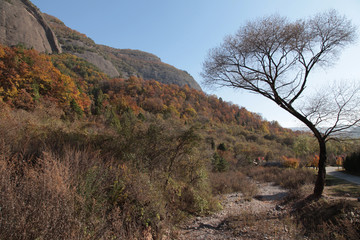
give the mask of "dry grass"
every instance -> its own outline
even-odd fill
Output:
[[[295,209],[294,214],[298,222],[299,227],[303,230],[303,234],[311,239],[351,239],[355,240],[360,239],[360,205],[358,202],[345,200],[339,200],[321,199],[318,201],[305,202]]]
[[[213,198],[205,170],[207,156],[207,152],[196,148],[197,135],[184,127],[168,126],[161,122],[155,125],[159,127],[150,129],[149,124],[137,126],[137,119],[129,123],[128,129],[124,129],[127,125],[123,124],[122,131],[129,130],[129,135],[115,131],[105,125],[102,121],[90,122],[76,120],[69,122],[61,120],[57,109],[37,109],[37,114],[19,110],[1,109],[0,117],[0,239],[142,239],[147,236],[160,237],[164,229],[190,214],[205,213],[219,207]]]
[[[214,194],[222,194],[236,192],[241,192],[246,199],[250,199],[258,193],[258,187],[254,182],[241,172],[237,171],[228,171],[230,172],[216,173],[211,173],[210,178],[212,189]]]
[[[64,238],[70,239],[77,238],[81,232],[81,225],[74,216],[76,212],[73,197],[75,193],[70,186],[69,177],[68,173],[64,167],[49,161],[43,161],[44,167],[39,171],[38,167],[33,167],[23,162],[21,158],[13,158],[10,160],[2,159],[0,164],[1,186],[2,192],[0,202],[1,207],[0,232],[0,239],[35,239],[41,237],[45,239],[55,238],[59,239]]]
[[[258,181],[263,182],[273,182],[282,187],[289,189],[297,189],[306,184],[311,184],[315,182],[315,176],[314,172],[310,169],[303,168],[295,169],[289,168],[267,167],[263,167],[254,167],[250,169],[246,169],[246,174],[252,178]]]
[[[240,237],[240,239],[301,239],[301,232],[298,227],[294,221],[291,217],[287,215],[281,216],[273,216],[266,213],[256,214],[249,212],[244,211],[241,215],[228,217],[225,221],[226,226],[231,229],[235,237]]]
[[[161,196],[153,191],[146,176],[131,171],[124,166],[112,162],[104,163],[95,152],[73,150],[69,148],[65,151],[64,156],[60,157],[50,152],[44,152],[42,157],[34,164],[25,163],[20,157],[9,159],[5,157],[0,157],[0,174],[1,178],[0,187],[2,191],[0,199],[1,212],[0,225],[0,239],[86,239],[113,238],[122,239],[127,238],[142,237],[145,232],[149,230],[150,225],[156,230],[160,223],[160,216],[163,215]],[[152,201],[155,197],[159,202]]]

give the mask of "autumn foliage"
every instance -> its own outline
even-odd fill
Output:
[[[300,160],[295,158],[287,157],[283,156],[283,163],[285,167],[293,168],[295,169],[299,167]]]
[[[244,108],[224,101],[213,95],[207,95],[203,92],[187,87],[180,87],[176,85],[168,85],[162,84],[154,80],[150,81],[146,81],[131,76],[129,79],[111,79],[110,81],[102,82],[100,86],[104,94],[106,94],[109,102],[112,106],[116,106],[117,112],[122,112],[131,109],[134,113],[145,112],[150,112],[156,114],[160,114],[165,117],[178,118],[184,121],[190,121],[199,120],[205,123],[217,122],[240,125],[248,129],[257,129],[267,134],[275,134],[286,131],[275,122],[271,123],[263,120],[258,114],[251,113]]]
[[[70,77],[61,73],[58,69],[54,67],[49,57],[44,54],[40,54],[34,50],[30,50],[19,47],[12,48],[0,46],[0,100],[12,106],[27,109],[33,109],[37,101],[44,100],[49,100],[54,102],[61,107],[66,108],[73,106],[78,106],[81,111],[88,111],[90,106],[90,98],[78,86],[79,84]]]
[[[319,155],[314,155],[308,163],[307,165],[310,167],[312,167],[317,168],[319,163]]]
[[[27,109],[33,109],[37,103],[46,100],[56,103],[59,107],[87,113],[92,109],[92,113],[100,114],[111,107],[117,115],[130,110],[137,114],[148,112],[161,115],[165,118],[177,118],[187,122],[197,120],[207,123],[217,122],[240,125],[250,130],[257,129],[266,134],[277,134],[285,131],[276,122],[272,123],[265,121],[258,115],[251,113],[244,108],[223,101],[217,97],[207,95],[203,92],[187,87],[180,87],[176,85],[170,85],[162,84],[154,80],[150,81],[145,81],[134,76],[127,79],[110,79],[90,64],[81,59],[69,54],[65,54],[49,56],[45,54],[39,54],[37,51],[20,47],[8,47],[0,46],[0,100],[13,107]]]

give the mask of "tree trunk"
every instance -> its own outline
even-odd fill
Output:
[[[326,148],[326,144],[325,139],[321,138],[322,139],[318,139],[320,150],[319,162],[318,167],[318,173],[317,178],[316,180],[313,194],[315,198],[320,198],[322,195],[324,188],[325,184],[326,168],[325,169],[327,157]]]

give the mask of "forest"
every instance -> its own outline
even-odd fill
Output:
[[[318,155],[314,137],[309,132],[297,132],[283,128],[276,122],[270,122],[240,106],[226,102],[217,97],[192,88],[160,83],[155,80],[146,80],[133,76],[126,78],[111,78],[86,61],[68,53],[49,55],[21,46],[8,47],[0,45],[0,184],[2,193],[0,199],[0,239],[140,239],[149,232],[157,240],[169,229],[190,216],[205,215],[221,208],[216,196],[220,193],[236,191],[252,194],[244,186],[251,185],[245,173],[256,165],[279,164],[286,169],[301,169],[305,167],[317,167]],[[328,164],[340,165],[347,155],[357,150],[358,142],[354,140],[328,142]],[[244,184],[236,188],[225,180],[221,182],[224,176],[233,176],[235,182],[241,180]],[[312,181],[311,173],[305,172],[307,181]]]

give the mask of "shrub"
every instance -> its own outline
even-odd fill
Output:
[[[217,148],[218,150],[222,151],[226,151],[227,150],[225,144],[224,143],[220,143]]]
[[[2,193],[0,196],[1,214],[0,223],[0,239],[68,239],[81,237],[82,228],[81,224],[76,217],[76,213],[74,201],[74,197],[77,194],[71,186],[70,177],[64,166],[60,163],[56,163],[52,161],[43,161],[44,166],[40,169],[27,164],[20,158],[6,159],[2,158],[0,164],[1,187]]]
[[[215,152],[212,159],[212,167],[214,172],[223,172],[227,170],[229,166],[228,162],[220,155],[216,152]]]
[[[289,168],[293,168],[295,169],[299,167],[299,159],[293,158],[289,158],[284,156],[283,159],[283,164],[284,166]]]
[[[55,109],[53,115],[49,116],[52,109],[48,108],[44,111],[35,109],[37,114],[21,110],[4,110],[0,112],[0,188],[3,192],[0,196],[1,215],[0,222],[0,239],[23,239],[28,237],[32,239],[142,239],[145,233],[150,234],[155,238],[160,236],[164,226],[175,223],[190,214],[203,214],[218,208],[218,204],[212,197],[207,168],[208,161],[211,151],[199,143],[203,140],[195,127],[180,126],[176,123],[148,117],[145,124],[130,114],[123,114],[120,119],[121,129],[115,129],[104,125],[106,120],[95,122],[87,122],[80,118],[70,122],[60,120],[61,114]]]
[[[296,217],[300,226],[303,230],[305,235],[311,239],[360,239],[359,220],[360,208],[359,204],[353,201],[345,200],[326,200],[322,199],[314,202],[309,202],[295,210]]]
[[[318,168],[319,160],[319,155],[315,155],[313,158],[308,161],[306,165],[309,167]]]
[[[302,168],[300,169],[284,169],[275,181],[277,184],[285,188],[290,189],[297,189],[304,185],[309,184],[313,184],[315,179],[315,175],[313,171],[308,169]]]
[[[257,194],[258,190],[257,185],[252,181],[244,174],[238,171],[228,171],[230,172],[214,173],[210,174],[210,179],[212,190],[214,195],[236,192],[241,192],[246,198],[250,199]]]
[[[283,169],[276,167],[269,167],[257,166],[259,167],[245,168],[242,171],[248,176],[257,181],[264,182],[271,182],[278,178],[278,177],[281,173],[281,170]]]
[[[162,195],[154,188],[146,175],[139,173],[113,161],[103,162],[98,153],[90,150],[80,151],[66,148],[62,157],[47,150],[39,160],[34,164],[25,163],[21,157],[11,160],[4,158],[0,158],[0,186],[3,191],[0,198],[1,213],[0,224],[0,239],[85,239],[116,238],[121,239],[142,238],[143,233],[152,228],[154,237],[161,227],[160,220],[166,218]]]
[[[302,186],[306,184],[312,184],[315,179],[315,175],[313,171],[309,169],[301,168],[295,169],[289,168],[267,167],[255,167],[246,171],[247,175],[258,181],[267,182],[273,182],[285,188],[290,189],[297,189]]]

